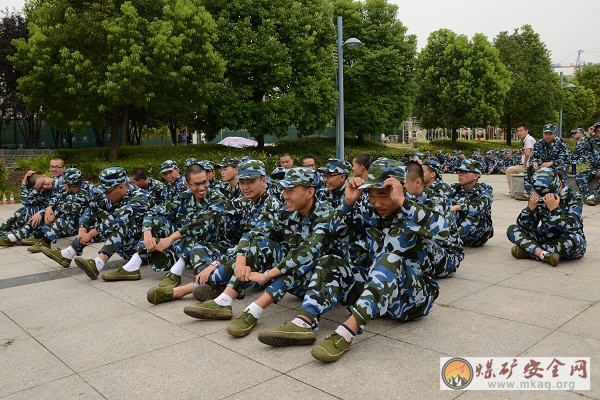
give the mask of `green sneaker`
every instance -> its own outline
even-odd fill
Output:
[[[41,251],[44,255],[60,264],[61,266],[65,268],[69,268],[70,265],[72,260],[64,257],[62,256],[60,248],[54,249],[47,248],[43,247],[40,247]]]
[[[313,328],[302,328],[291,322],[286,322],[278,328],[260,331],[258,335],[258,340],[262,343],[275,347],[302,345],[307,345],[314,344],[316,337],[312,329]]]
[[[195,288],[193,293],[193,297],[197,300],[203,302],[208,300],[212,300],[218,297],[225,289],[227,285],[214,285],[202,284]]]
[[[4,236],[5,237],[0,237],[0,246],[3,247],[11,247],[18,243],[16,242],[12,242],[8,237]]]
[[[558,266],[560,259],[560,255],[557,253],[548,253],[543,257],[543,261],[549,264],[554,267]]]
[[[519,259],[524,259],[531,258],[531,256],[525,250],[518,246],[513,246],[511,249],[511,253],[514,258]]]
[[[227,333],[235,337],[244,337],[250,334],[257,322],[256,318],[246,310],[245,310],[237,316],[236,319],[231,322],[227,328]]]
[[[585,205],[594,206],[597,204],[595,199],[588,199],[584,200]]]
[[[149,303],[154,304],[158,304],[174,300],[173,296],[174,292],[174,286],[168,287],[151,287],[147,293],[147,299]]]
[[[121,267],[113,271],[102,274],[102,279],[106,281],[124,281],[141,280],[141,274],[139,269],[131,272],[124,269]],[[94,264],[95,268],[95,261],[91,260]]]
[[[20,244],[23,245],[28,246],[32,246],[36,244],[37,242],[41,240],[42,239],[37,239],[32,236],[31,237],[20,240]]]
[[[524,194],[519,195],[515,196],[514,197],[515,200],[524,201],[529,201],[529,197]]]
[[[167,272],[163,278],[159,283],[158,286],[161,287],[166,287],[171,286],[175,287],[180,285],[181,281],[181,276],[174,274],[170,272]]]
[[[74,260],[77,266],[84,271],[89,278],[93,280],[96,280],[99,274],[99,272],[93,259],[85,259],[81,257],[75,257]],[[46,254],[45,253],[44,249],[41,250]]]
[[[188,306],[184,307],[184,312],[185,314],[194,318],[201,319],[226,320],[230,320],[232,317],[232,306],[223,306],[216,304],[213,300],[209,300],[194,306]]]
[[[323,340],[318,343],[312,348],[311,355],[318,360],[325,362],[333,362],[338,360],[351,346],[351,342],[347,342],[342,336],[335,332],[332,332]]]
[[[43,240],[39,240],[29,247],[27,249],[29,252],[34,253],[38,253],[42,252],[41,246],[42,247],[44,247],[50,249],[50,244],[46,242]]]

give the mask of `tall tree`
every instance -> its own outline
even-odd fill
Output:
[[[415,94],[416,36],[406,34],[407,29],[398,19],[398,6],[391,4],[386,0],[367,0],[363,2],[351,0],[334,0],[334,16],[342,16],[344,40],[351,37],[358,38],[364,46],[344,51],[344,90],[345,130],[358,138],[359,145],[363,141],[364,135],[372,134],[377,135],[382,133],[391,134],[409,115]]]
[[[220,39],[215,46],[227,63],[225,78],[219,87],[215,89],[212,103],[206,112],[199,115],[198,121],[201,129],[205,130],[209,139],[225,126],[231,129],[247,129],[257,141],[260,149],[264,147],[264,135],[271,134],[281,137],[286,136],[289,125],[296,125],[301,134],[312,133],[317,129],[323,129],[331,119],[336,105],[336,93],[333,80],[334,68],[331,56],[335,41],[331,12],[327,0],[256,0],[251,2],[242,0],[205,0],[205,6],[216,20]]]
[[[511,34],[505,31],[500,33],[494,40],[494,45],[500,53],[500,58],[509,71],[512,81],[511,87],[504,101],[502,116],[502,123],[506,131],[507,145],[511,144],[511,130],[517,123],[526,122],[531,125],[541,125],[556,119],[560,98],[560,90],[557,74],[552,70],[550,55],[546,46],[530,25],[525,25],[517,29]]]
[[[30,108],[41,107],[49,121],[58,126],[73,126],[90,125],[101,131],[98,118],[104,118],[105,125],[111,125],[111,139],[108,159],[112,161],[117,157],[118,135],[122,110],[131,105],[140,108],[150,108],[159,94],[161,103],[165,101],[164,97],[172,96],[173,103],[180,103],[179,90],[190,96],[183,102],[200,103],[222,75],[223,62],[214,52],[211,43],[215,27],[214,21],[197,0],[135,1],[108,0],[101,2],[85,0],[49,0],[42,2],[27,3],[26,12],[30,25],[30,39],[15,41],[18,50],[12,60],[15,66],[23,72],[19,85],[25,101]],[[180,106],[188,109],[187,103]]]
[[[588,63],[575,73],[576,80],[576,84],[592,90],[595,96],[595,109],[592,111],[588,121],[600,121],[600,63]]]
[[[597,102],[596,95],[592,89],[585,87],[578,82],[576,88],[569,90],[564,90],[562,102],[564,132],[568,132],[574,128],[580,127],[586,130],[590,126],[596,121]]]
[[[22,101],[18,96],[17,87],[17,80],[21,74],[14,69],[8,58],[15,53],[16,49],[12,43],[12,40],[27,37],[28,32],[27,27],[27,22],[23,14],[15,11],[9,11],[7,7],[6,9],[0,11],[0,132],[5,124],[12,120],[16,124],[18,120],[23,120],[27,115],[24,113],[25,107]],[[27,143],[30,136],[28,130],[23,129]]]
[[[457,34],[447,29],[441,29],[431,34],[425,47],[419,56],[417,80],[419,84],[416,100],[416,113],[421,125],[425,128],[447,127],[452,129],[452,141],[455,148],[459,128],[463,126],[474,127],[482,127],[499,123],[503,103],[510,86],[509,74],[499,58],[498,52],[482,34],[475,34],[470,42],[466,36]]]

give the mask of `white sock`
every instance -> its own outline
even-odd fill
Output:
[[[61,255],[65,258],[69,259],[73,259],[74,258],[76,254],[76,250],[71,246],[70,246],[61,251]]]
[[[585,200],[590,200],[595,199],[595,195],[588,195],[587,199]]]
[[[171,273],[178,276],[181,276],[185,268],[186,264],[183,258],[180,258],[173,266],[170,270]]]
[[[344,325],[343,324],[339,326],[338,327],[335,331],[337,333],[341,336],[348,342],[352,342],[355,336],[355,333],[351,332],[351,330]]]
[[[264,309],[259,306],[254,302],[252,302],[246,309],[245,311],[247,311],[257,319],[260,318],[261,315],[264,310]]]
[[[15,235],[11,233],[10,233],[6,235],[8,236],[7,237],[11,242],[16,243],[17,241],[17,239]]]
[[[142,260],[138,253],[136,252],[126,264],[122,267],[125,271],[132,272],[140,269],[141,263],[142,265]]]
[[[306,322],[303,318],[297,317],[290,322],[297,326],[301,328],[311,328],[311,325]]]
[[[542,251],[542,253],[540,255],[540,259],[542,259],[543,260],[546,255],[550,253],[547,251]]]
[[[96,257],[94,260],[96,267],[98,271],[101,271],[105,265],[105,263],[100,257]]]
[[[231,306],[233,302],[233,298],[228,295],[224,293],[222,293],[215,299],[214,300],[217,305],[224,306]]]

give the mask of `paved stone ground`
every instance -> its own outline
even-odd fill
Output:
[[[600,223],[600,207],[584,207],[585,233],[589,244],[583,260],[562,262],[556,269],[535,260],[513,260],[505,231],[525,204],[506,197],[505,176],[486,176],[482,179],[494,187],[493,219],[497,233],[483,248],[466,250],[466,257],[455,277],[440,281],[441,293],[429,317],[408,324],[384,319],[373,321],[341,360],[328,366],[311,358],[310,347],[270,348],[257,341],[258,329],[277,326],[295,315],[301,301],[288,295],[282,303],[268,307],[252,335],[242,339],[231,338],[225,331],[228,321],[197,321],[182,313],[183,306],[196,302],[191,298],[153,306],[146,301],[146,291],[163,277],[143,266],[141,281],[112,283],[90,280],[75,266],[65,270],[40,254],[29,254],[24,247],[0,248],[0,399],[121,399],[125,398],[276,399],[302,398],[329,399],[427,399],[518,398],[541,399],[600,398],[600,376],[597,369],[600,352]],[[534,356],[591,357],[591,391],[578,392],[456,392],[439,390],[440,356]],[[346,310],[339,307],[324,317],[318,339],[323,338],[348,316]],[[234,304],[234,316],[259,295],[253,293]],[[0,220],[10,215],[18,205],[0,205]],[[86,249],[84,255],[93,258],[99,245]],[[445,176],[448,182],[456,182],[456,175]],[[63,247],[70,242],[63,238],[58,245]],[[188,271],[183,280],[192,280],[192,274]]]

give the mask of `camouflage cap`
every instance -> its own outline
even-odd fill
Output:
[[[228,166],[232,167],[237,168],[240,162],[240,160],[234,157],[227,156],[222,159],[222,161],[216,166],[220,168]]]
[[[197,159],[192,157],[193,158],[187,158],[185,162],[185,168],[186,168],[192,165],[196,165],[194,164],[200,165]]]
[[[160,173],[162,174],[173,170],[177,168],[178,170],[178,166],[176,162],[172,160],[165,160],[161,165],[161,169]]]
[[[473,172],[479,174],[480,176],[482,172],[481,169],[481,165],[478,160],[468,159],[464,159],[457,170],[460,171],[469,172]]]
[[[429,160],[424,161],[422,165],[425,165],[429,167],[436,173],[437,177],[439,177],[441,176],[440,172],[441,168],[441,164],[438,161],[431,159]]]
[[[295,167],[289,169],[286,171],[284,179],[280,180],[278,183],[281,187],[287,188],[296,186],[313,187],[315,186],[315,180],[314,178],[315,172],[313,169],[304,167]]]
[[[279,180],[284,179],[287,169],[282,167],[277,167],[271,172],[270,177],[271,179],[275,180]]]
[[[242,180],[245,179],[254,179],[267,176],[266,171],[265,165],[262,161],[258,160],[249,159],[240,163],[238,167],[238,179]]]
[[[350,169],[352,168],[351,164],[345,161],[339,159],[333,158],[329,158],[327,161],[327,165],[323,167],[318,168],[318,171],[322,173],[338,173],[342,174],[349,175]]]
[[[493,150],[489,150],[486,152],[486,156],[493,155],[494,155],[497,153]]]
[[[596,127],[600,127],[600,121],[596,122],[595,122],[593,126]]]
[[[532,179],[532,184],[534,191],[538,194],[542,196],[549,193],[556,193],[559,187],[560,183],[560,179],[558,175],[550,168],[542,167],[533,174]]]
[[[100,182],[98,187],[101,191],[105,192],[114,187],[118,185],[128,183],[129,179],[128,175],[124,168],[118,167],[111,167],[104,170],[99,174],[99,178]]]
[[[249,156],[242,156],[244,157],[240,158],[239,162],[242,163],[242,162],[251,160],[253,159]]]
[[[358,188],[361,189],[382,188],[384,181],[388,178],[393,177],[397,179],[402,183],[404,183],[406,173],[404,164],[402,162],[386,158],[379,158],[372,163],[368,170],[368,177],[366,182]]]
[[[557,131],[557,127],[555,125],[549,124],[545,124],[543,128],[543,132],[547,132],[556,133]]]
[[[206,160],[202,160],[198,162],[206,171],[214,171],[215,167],[214,163],[212,161]]]
[[[581,128],[576,128],[572,130],[571,130],[570,134],[573,135],[579,133],[585,134],[585,131]]]
[[[75,168],[67,168],[63,174],[64,182],[70,186],[78,187],[82,184],[83,179],[81,171]]]
[[[423,159],[424,157],[423,153],[419,152],[415,152],[413,156],[414,158]]]

